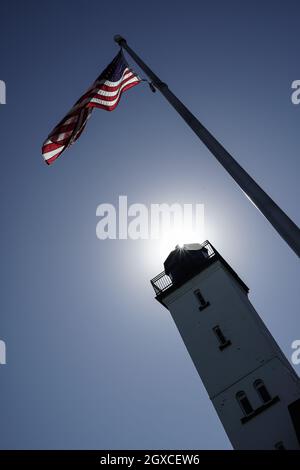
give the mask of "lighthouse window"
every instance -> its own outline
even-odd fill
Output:
[[[198,288],[197,290],[194,291],[194,293],[200,305],[199,308],[200,311],[202,311],[202,310],[210,305],[210,302],[208,301],[206,301],[201,292]]]
[[[251,404],[244,391],[240,391],[236,394],[236,398],[240,405],[245,415],[248,415],[252,413],[253,411],[252,405]]]
[[[267,389],[262,380],[259,379],[255,381],[253,385],[261,399],[263,403],[266,403],[270,401],[271,400],[271,396]]]
[[[282,441],[280,441],[276,443],[274,447],[275,447],[276,450],[285,450],[285,449],[284,445]]]
[[[231,341],[226,338],[221,329],[218,325],[214,327],[213,330],[219,342],[219,346],[220,350],[222,350],[226,347],[230,345],[231,345]]]

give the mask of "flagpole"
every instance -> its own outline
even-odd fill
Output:
[[[216,139],[169,89],[166,83],[162,82],[159,78],[143,61],[128,45],[126,40],[118,34],[114,38],[115,42],[125,49],[128,53],[139,66],[148,76],[151,80],[153,84],[163,95],[216,158],[219,162],[232,177],[239,186],[256,206],[295,253],[300,257],[300,229],[240,165]]]

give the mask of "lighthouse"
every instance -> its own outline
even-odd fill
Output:
[[[175,248],[164,262],[164,271],[151,280],[158,301],[169,310],[192,360],[234,449],[300,449],[300,380],[294,370],[249,300],[248,295],[249,289],[238,275],[209,242],[205,240],[204,244],[193,244]]]

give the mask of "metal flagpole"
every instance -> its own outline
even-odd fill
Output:
[[[215,138],[168,88],[167,84],[161,81],[153,72],[128,45],[125,39],[117,34],[114,38],[115,42],[124,48],[151,80],[153,84],[164,96],[216,158],[219,162],[267,219],[296,254],[300,257],[300,229],[263,190]]]

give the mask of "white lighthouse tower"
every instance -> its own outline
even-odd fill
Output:
[[[234,449],[300,449],[300,380],[270,333],[248,299],[248,288],[234,271],[207,240],[201,245],[184,245],[184,248],[176,248],[164,262],[165,271],[151,280],[157,300],[169,310]]]

